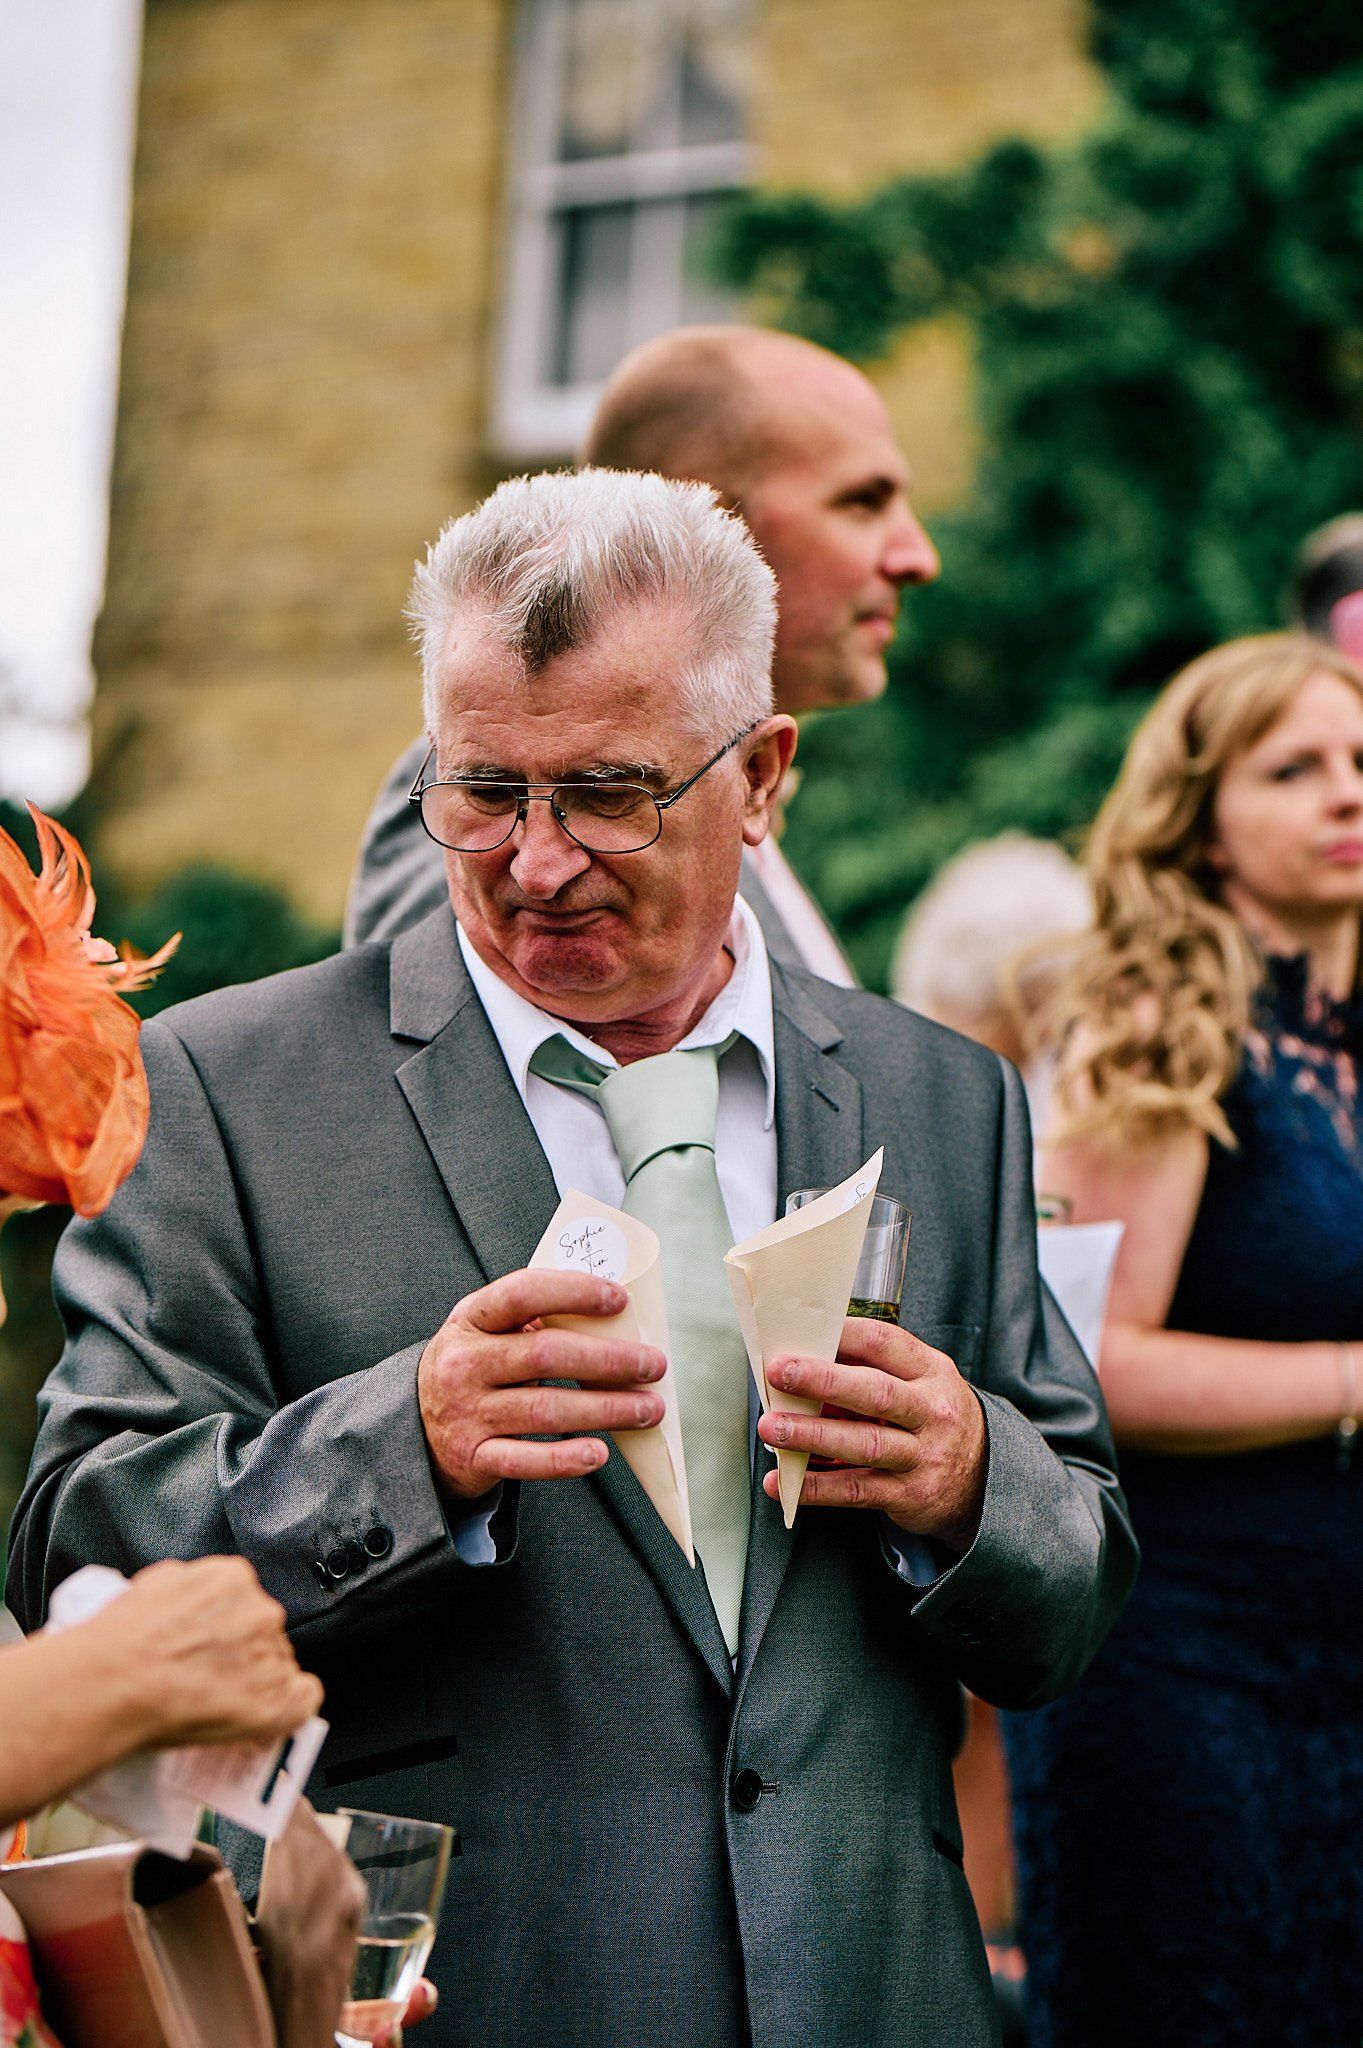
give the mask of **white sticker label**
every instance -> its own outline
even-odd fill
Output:
[[[606,1217],[589,1215],[575,1219],[561,1230],[553,1253],[556,1269],[587,1272],[608,1280],[620,1280],[628,1265],[629,1249],[625,1233]]]

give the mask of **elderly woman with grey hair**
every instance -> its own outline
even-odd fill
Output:
[[[992,1048],[1023,1069],[1035,1131],[1045,1122],[1050,1064],[1042,1048],[1038,1021],[1072,941],[1088,929],[1092,919],[1092,898],[1085,875],[1058,845],[1014,831],[971,845],[947,863],[912,907],[902,927],[891,969],[892,992],[899,1002]]]

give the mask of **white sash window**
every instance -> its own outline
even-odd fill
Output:
[[[730,300],[699,273],[695,254],[722,196],[749,180],[753,155],[744,135],[748,0],[520,0],[509,192],[510,224],[493,423],[493,442],[508,457],[543,458],[575,453],[606,375],[633,345],[679,323],[730,318]]]

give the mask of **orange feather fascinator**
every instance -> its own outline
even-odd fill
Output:
[[[7,1208],[47,1202],[68,1203],[85,1217],[100,1212],[137,1161],[147,1130],[150,1101],[138,1044],[140,1018],[122,997],[147,985],[179,944],[179,934],[148,959],[90,936],[95,904],[88,861],[75,838],[31,804],[41,863],[36,876],[15,841],[0,829],[0,1200]]]

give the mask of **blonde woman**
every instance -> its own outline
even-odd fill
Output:
[[[1136,1592],[1088,1675],[1069,1699],[1009,1725],[1030,1987],[1030,2048],[1293,2048],[1357,2048],[1363,2027],[1363,1458],[1352,1454],[1363,1386],[1363,1128],[1358,1097],[1363,1011],[1358,995],[1363,869],[1363,672],[1322,641],[1279,634],[1229,643],[1196,661],[1171,683],[1141,726],[1090,838],[1096,921],[1061,1003],[1060,1119],[1044,1159],[1042,1184],[1070,1198],[1077,1221],[1120,1216],[1126,1223],[1100,1365],[1144,1563]]]

